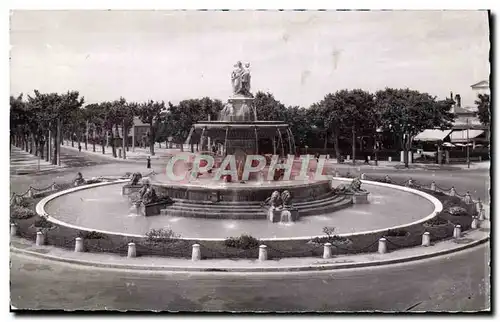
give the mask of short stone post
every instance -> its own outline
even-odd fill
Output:
[[[385,254],[387,251],[387,242],[386,238],[383,238],[383,237],[379,239],[378,248],[378,253],[383,254]]]
[[[81,237],[77,237],[75,240],[75,252],[83,252],[84,250],[83,239]]]
[[[267,251],[267,246],[265,245],[260,245],[259,248],[259,258],[258,256],[259,261],[266,261],[268,256]]]
[[[17,227],[15,223],[11,223],[10,226],[10,236],[16,236],[17,234]]]
[[[460,225],[456,225],[453,232],[453,236],[456,240],[457,239],[461,237],[461,227]]]
[[[53,183],[51,187],[51,190],[54,191],[55,191],[57,187],[55,183]]]
[[[388,162],[392,162],[392,158],[390,155],[388,158]]]
[[[477,216],[473,216],[472,222],[471,225],[471,229],[475,229],[479,228],[479,221]]]
[[[471,204],[472,202],[472,198],[469,192],[470,191],[467,191],[464,198],[464,202],[467,204]]]
[[[43,246],[45,242],[45,237],[43,233],[39,231],[38,233],[37,231],[36,240],[36,246]]]
[[[192,247],[192,261],[196,261],[201,260],[201,254],[200,245],[198,244],[193,244]]]
[[[454,187],[453,186],[450,190],[450,194],[448,195],[452,196],[456,196],[456,191]]]
[[[346,161],[350,161],[350,155],[347,155],[346,160]]]
[[[135,258],[136,256],[136,247],[135,243],[131,242],[129,243],[128,244],[128,250],[127,257],[130,258]]]
[[[480,221],[484,221],[486,219],[485,214],[485,210],[486,209],[482,208],[479,213],[479,219]]]
[[[365,173],[362,173],[360,177],[361,180],[365,180],[366,178],[366,177]]]
[[[332,257],[331,248],[331,243],[325,243],[324,246],[323,257],[324,259],[328,259]]]
[[[27,197],[29,198],[33,198],[33,191],[32,187],[30,187],[27,192]]]
[[[431,183],[430,190],[432,191],[436,191],[436,185],[434,181]]]
[[[428,232],[424,232],[422,236],[422,246],[426,246],[424,247],[430,246],[430,233]]]
[[[340,175],[339,171],[335,171],[335,177],[340,177]]]

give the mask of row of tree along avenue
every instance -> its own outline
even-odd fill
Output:
[[[350,154],[354,160],[358,151],[376,146],[374,138],[379,138],[384,149],[409,150],[412,137],[426,129],[450,129],[454,118],[451,108],[455,102],[449,98],[441,100],[428,94],[409,89],[386,89],[371,93],[360,89],[342,90],[325,95],[323,99],[307,108],[298,106],[285,106],[270,93],[256,92],[254,103],[259,120],[281,120],[290,124],[300,153],[326,152],[331,149],[339,161],[343,155]],[[136,117],[149,126],[147,135],[150,152],[154,156],[154,143],[170,140],[174,143],[183,143],[194,123],[207,119],[216,120],[223,104],[220,100],[207,98],[182,100],[177,104],[151,101],[143,102],[129,102],[123,98],[112,101],[86,105],[79,92],[71,91],[63,94],[53,93],[41,93],[35,90],[33,95],[10,97],[11,142],[57,165],[58,147],[62,138],[83,142],[87,150],[90,142],[94,152],[99,144],[104,154],[107,143],[112,150],[113,156],[117,157],[115,139],[125,135],[121,142],[124,159],[130,144],[130,130]],[[480,120],[485,124],[489,124],[489,95],[479,95],[477,102]]]

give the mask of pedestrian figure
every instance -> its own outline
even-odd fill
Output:
[[[79,143],[78,148],[79,152],[81,152],[81,145]]]
[[[151,159],[149,155],[147,158],[147,167],[148,169],[151,168]]]

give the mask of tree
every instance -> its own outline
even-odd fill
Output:
[[[84,102],[84,98],[79,96],[79,91],[69,91],[64,94],[53,93],[43,94],[36,90],[34,92],[34,96],[28,96],[28,104],[33,111],[37,111],[38,118],[35,120],[41,124],[47,124],[48,130],[55,134],[53,137],[54,143],[54,150],[52,162],[54,164],[58,164],[61,138],[61,124],[67,124],[71,122],[73,112],[81,107]]]
[[[23,94],[20,94],[18,97],[10,96],[10,115],[11,139],[15,145],[23,149],[27,148],[27,144],[26,137],[29,130],[28,126],[30,119],[29,113],[27,109],[26,102],[23,101]]]
[[[218,99],[213,100],[207,97],[200,99],[191,99],[180,101],[179,104],[175,105],[169,102],[169,106],[163,118],[165,127],[162,132],[166,135],[173,137],[174,142],[181,143],[181,150],[183,150],[183,144],[187,138],[192,127],[196,122],[209,120],[215,120],[223,107],[223,103]]]
[[[411,138],[426,129],[446,129],[451,128],[454,115],[451,111],[451,105],[453,102],[449,99],[438,101],[432,96],[427,93],[421,93],[417,91],[408,89],[397,89],[387,88],[384,90],[378,91],[375,96],[375,101],[382,114],[381,117],[381,125],[384,129],[393,133],[403,139],[404,157],[405,166],[408,167],[408,152],[411,148]]]
[[[258,91],[255,96],[253,103],[256,110],[258,120],[279,121],[283,121],[286,116],[286,107],[279,101],[274,98],[273,94],[264,92]]]
[[[356,157],[356,144],[357,134],[363,134],[374,130],[378,118],[375,107],[373,96],[371,93],[358,89],[352,90],[342,90],[338,91],[334,94],[327,94],[320,104],[324,109],[324,120],[326,129],[330,129],[334,137],[336,149],[337,161],[340,157],[339,144],[339,137],[342,130],[349,129],[352,136],[352,153],[353,163],[355,163]]]
[[[137,113],[142,122],[149,124],[149,136],[150,152],[153,157],[155,154],[154,150],[155,138],[155,134],[158,124],[161,119],[161,114],[165,109],[165,104],[163,101],[159,102],[155,102],[151,100],[147,102],[140,104],[137,109]]]
[[[484,125],[489,125],[490,123],[490,95],[488,94],[478,94],[478,98],[475,102],[478,108],[478,112],[477,114],[481,123]]]

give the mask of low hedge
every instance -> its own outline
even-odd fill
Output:
[[[443,211],[436,217],[425,223],[415,224],[396,231],[389,230],[361,235],[354,235],[347,238],[333,235],[316,238],[312,240],[307,238],[284,240],[271,240],[263,242],[250,236],[207,241],[194,239],[190,240],[177,239],[175,235],[165,239],[137,238],[132,238],[119,235],[107,234],[85,231],[54,224],[52,229],[46,235],[47,244],[74,250],[75,237],[84,237],[84,245],[87,252],[109,252],[126,256],[129,242],[135,242],[138,256],[147,255],[190,258],[193,244],[200,243],[202,258],[257,258],[259,245],[266,244],[269,258],[322,256],[324,242],[332,242],[332,255],[373,252],[377,251],[379,238],[384,237],[388,240],[387,247],[389,251],[404,247],[409,247],[421,245],[422,234],[426,231],[430,232],[432,241],[452,237],[454,225],[460,224],[463,230],[469,229],[472,221],[472,216],[477,215],[475,204],[467,205],[457,197],[453,197],[437,192],[426,189],[419,189],[435,197],[443,203]],[[35,225],[35,221],[41,221],[39,215],[28,218],[16,218],[10,219],[18,225],[18,232],[22,237],[35,241],[37,229]],[[467,216],[452,216],[446,210],[456,206],[467,209]],[[30,208],[34,211],[36,204],[41,198],[35,198],[29,201]]]

